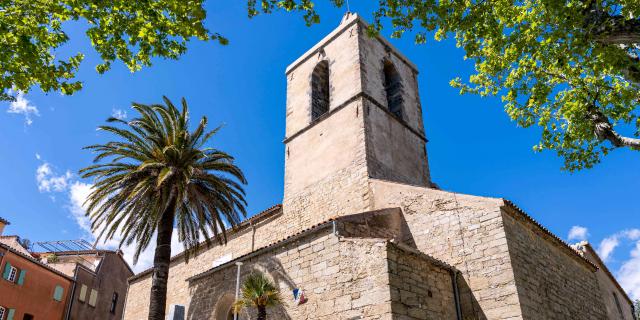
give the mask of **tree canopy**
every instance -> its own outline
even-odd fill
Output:
[[[82,88],[82,83],[75,76],[84,57],[83,53],[79,52],[63,58],[56,56],[56,50],[69,41],[69,36],[65,29],[72,22],[78,22],[85,27],[86,35],[102,60],[95,68],[100,73],[106,72],[116,60],[122,61],[132,72],[151,65],[151,58],[156,57],[176,59],[186,52],[188,41],[193,38],[206,41],[215,40],[223,44],[228,43],[225,38],[206,29],[203,24],[206,15],[202,0],[159,0],[137,1],[120,0],[106,1],[71,0],[5,0],[0,5],[0,96],[0,100],[14,100],[17,91],[28,92],[33,86],[38,86],[45,92],[58,91],[64,94],[72,94]]]
[[[538,151],[553,150],[564,159],[564,169],[575,170],[592,167],[614,148],[622,147],[640,150],[640,120],[637,109],[640,99],[640,2],[633,0],[455,0],[449,1],[427,0],[384,0],[374,10],[374,21],[370,28],[371,33],[379,32],[387,21],[391,23],[393,37],[400,37],[411,30],[417,43],[424,44],[431,37],[438,41],[452,36],[460,48],[464,49],[466,58],[475,63],[475,73],[466,79],[459,77],[450,82],[463,93],[501,97],[506,113],[521,127],[539,126],[542,132],[540,142],[533,148]],[[258,6],[255,0],[249,0],[249,14],[253,15],[279,9],[304,12],[307,23],[319,22],[319,18],[311,0],[262,0]],[[344,1],[332,0],[334,5],[341,6]]]

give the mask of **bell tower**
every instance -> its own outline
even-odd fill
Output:
[[[426,187],[431,186],[427,157],[421,106],[418,91],[416,66],[381,36],[370,37],[367,33],[367,24],[357,14],[347,13],[338,27],[303,55],[286,68],[287,94],[286,115],[284,211],[295,221],[305,226],[323,221],[332,216],[362,212],[370,209],[372,200],[369,186],[371,179],[375,179]]]

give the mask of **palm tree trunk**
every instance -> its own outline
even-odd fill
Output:
[[[148,320],[165,320],[167,285],[169,269],[169,265],[171,256],[171,240],[173,231],[174,215],[174,205],[172,203],[163,214],[158,226],[158,229],[153,269],[152,284],[150,298],[150,304]]]
[[[257,320],[266,320],[266,307],[262,306],[259,306],[258,309]]]

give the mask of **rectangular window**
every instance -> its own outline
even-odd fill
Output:
[[[4,320],[4,317],[6,309],[4,307],[0,306],[0,320]]]
[[[93,307],[97,306],[96,305],[97,297],[98,293],[95,289],[91,289],[91,291],[89,299],[89,305]]]
[[[116,310],[118,298],[118,293],[116,292],[113,293],[110,309],[110,312],[114,315]]]
[[[85,302],[86,300],[87,286],[84,284],[82,284],[81,287],[79,294],[78,299],[80,302]]]
[[[7,280],[11,282],[15,282],[16,278],[17,270],[18,269],[12,266],[10,268],[10,272],[8,277]]]
[[[13,320],[14,315],[15,313],[15,309],[8,309],[7,314],[7,318],[5,319],[9,320]]]
[[[63,293],[64,293],[64,289],[59,285],[57,285],[54,290],[54,294],[53,296],[54,300],[58,301],[62,301]]]

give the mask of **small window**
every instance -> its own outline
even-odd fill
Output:
[[[33,320],[34,318],[34,316],[30,314],[25,313],[23,317],[23,320]]]
[[[96,305],[97,297],[98,293],[95,289],[91,289],[89,300],[89,302],[88,302],[90,306],[95,307]]]
[[[619,315],[621,319],[624,319],[624,317],[622,309],[619,301],[617,296],[615,292],[612,292],[617,308]]]
[[[314,121],[327,112],[328,112],[330,100],[329,91],[329,65],[327,61],[320,61],[313,70],[311,82],[312,90],[311,113],[311,120]]]
[[[4,307],[0,306],[0,320],[4,320],[4,318],[6,310]]]
[[[58,301],[62,301],[62,299],[64,291],[63,287],[57,284],[54,290],[54,294],[53,296],[54,300]]]
[[[118,298],[118,293],[116,292],[114,292],[112,296],[112,299],[110,308],[110,312],[114,315],[116,310]]]
[[[5,312],[7,313],[6,318],[6,320],[13,320],[13,318],[15,314],[15,309],[9,309]]]
[[[387,101],[388,110],[393,114],[396,118],[401,119],[403,118],[403,87],[400,75],[397,71],[393,64],[389,61],[385,60],[383,65],[384,85]]]
[[[86,285],[82,283],[79,294],[78,299],[81,302],[85,302],[86,298],[87,289],[88,289]]]
[[[15,282],[18,269],[12,266],[10,268],[10,272],[8,277],[7,280],[11,282]]]

